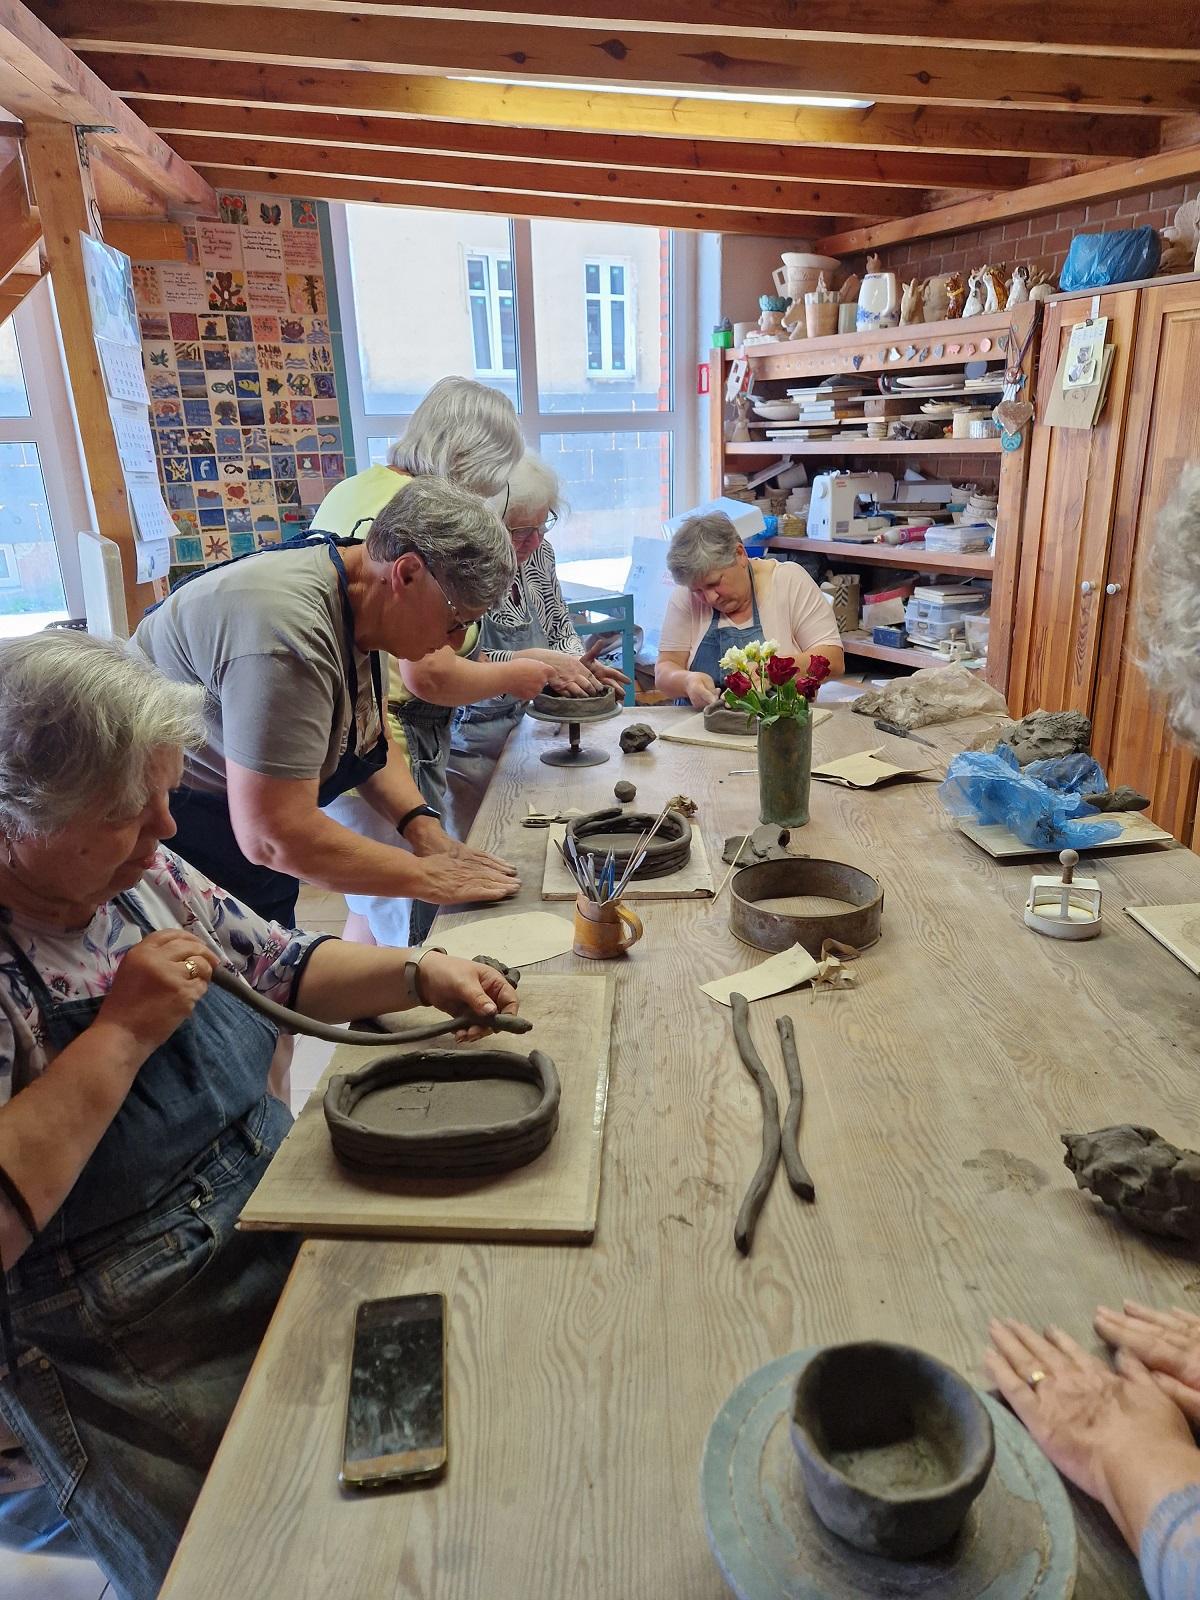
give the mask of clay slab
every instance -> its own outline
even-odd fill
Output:
[[[547,1150],[524,1168],[480,1179],[411,1181],[378,1174],[350,1174],[334,1157],[321,1103],[331,1075],[355,1070],[372,1058],[369,1050],[340,1046],[242,1214],[238,1226],[247,1229],[287,1229],[307,1235],[402,1238],[407,1237],[588,1242],[594,1235],[598,1208],[614,985],[608,975],[558,975],[529,973],[520,985],[521,1012],[536,1023],[531,1034],[491,1036],[486,1047],[527,1054],[532,1046],[545,1051],[558,1065],[562,1089],[558,1130]],[[429,1011],[403,1012],[405,1022],[427,1020]]]
[[[1174,905],[1126,907],[1127,914],[1196,975],[1200,977],[1200,902]]]
[[[1058,850],[1027,845],[1002,825],[984,825],[956,819],[961,832],[996,859],[1005,860],[1033,859],[1058,855]],[[1174,837],[1140,813],[1108,813],[1103,820],[1117,822],[1123,831],[1117,838],[1079,847],[1080,855],[1111,851],[1146,845],[1174,845]]]
[[[706,847],[699,829],[693,824],[691,852],[688,862],[677,872],[662,877],[630,882],[622,896],[624,902],[646,900],[674,900],[713,897],[715,885]],[[566,825],[554,824],[549,827],[541,899],[551,901],[575,901],[578,889],[563,860],[557,847],[566,837]]]

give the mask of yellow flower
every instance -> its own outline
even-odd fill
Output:
[[[748,649],[744,651],[738,647],[730,647],[720,661],[720,666],[724,672],[737,671],[745,671],[750,659]]]
[[[764,662],[778,654],[779,647],[776,641],[772,640],[765,640],[759,648],[760,652],[759,659]]]
[[[758,663],[763,659],[762,652],[762,646],[756,641],[751,641],[744,649],[744,654],[745,660],[749,663]]]

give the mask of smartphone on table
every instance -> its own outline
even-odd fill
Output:
[[[445,1415],[445,1298],[439,1293],[367,1300],[357,1307],[352,1350],[343,1459],[339,1480],[345,1487],[357,1489],[432,1479],[442,1473],[447,1461]]]

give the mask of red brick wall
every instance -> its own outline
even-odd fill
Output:
[[[951,235],[886,247],[881,251],[885,268],[896,272],[902,280],[956,271],[964,274],[984,264],[1009,265],[1031,262],[1059,270],[1073,234],[1147,225],[1160,229],[1172,220],[1180,204],[1200,194],[1200,183],[1193,183],[1101,201]],[[863,258],[857,256],[850,264],[852,270],[862,271]]]

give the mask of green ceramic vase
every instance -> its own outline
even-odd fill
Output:
[[[811,776],[812,729],[811,716],[806,716],[802,721],[792,717],[782,717],[770,725],[759,724],[757,744],[760,802],[760,822],[789,827],[804,826],[809,820],[809,800]]]

